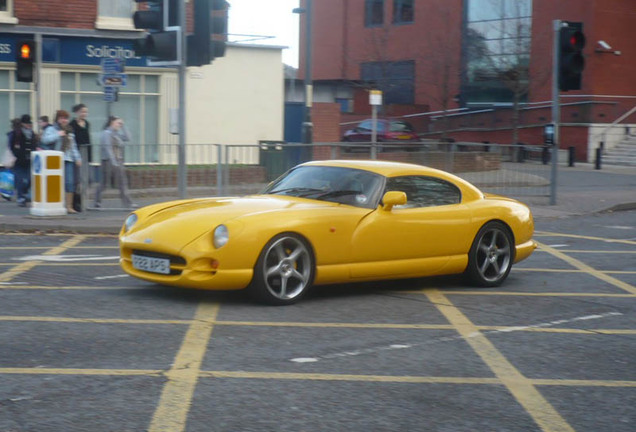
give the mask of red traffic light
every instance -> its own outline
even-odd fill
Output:
[[[571,47],[576,50],[581,50],[584,48],[585,44],[585,37],[583,33],[579,31],[575,31],[575,32],[571,34],[569,42]]]

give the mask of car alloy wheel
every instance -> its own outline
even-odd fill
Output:
[[[474,241],[469,254],[469,264],[466,272],[472,281],[481,286],[498,286],[505,280],[509,273],[513,262],[513,242],[510,233],[506,226],[499,222],[490,222],[480,229]]]
[[[252,291],[257,299],[268,303],[281,305],[294,303],[304,295],[313,282],[314,270],[314,259],[309,247],[303,239],[293,234],[283,234],[274,238],[265,246],[257,263],[255,276]]]

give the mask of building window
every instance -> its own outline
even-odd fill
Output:
[[[134,30],[134,26],[132,20],[132,16],[134,12],[136,3],[129,0],[98,0],[98,17],[96,23],[96,28],[102,29],[121,30]]]
[[[361,64],[361,79],[369,86],[382,91],[383,95],[384,104],[414,104],[414,95],[415,61],[398,61],[396,62],[370,62]]]
[[[393,23],[397,24],[410,23],[414,22],[414,0],[394,0],[393,7]]]
[[[384,0],[365,0],[365,27],[379,26],[383,25],[384,21]]]
[[[33,94],[30,83],[21,82],[15,81],[15,74],[13,70],[0,70],[0,118],[7,119],[3,129],[7,130],[10,128],[9,119],[18,118],[24,114],[29,114],[33,116],[32,109],[32,105]]]
[[[462,98],[465,103],[475,105],[489,105],[495,103],[512,103],[513,100],[522,101],[527,99],[528,85],[528,73],[530,58],[532,7],[532,0],[520,0],[513,2],[505,0],[465,0],[466,16],[463,32],[464,64],[465,75],[463,79]]]
[[[122,87],[119,96],[119,101],[111,105],[111,113],[123,119],[132,136],[132,142],[126,151],[126,163],[146,163],[159,162],[159,151],[158,136],[160,124],[159,117],[159,83],[160,79],[159,75],[134,74],[128,73],[128,82],[126,87]],[[86,104],[89,109],[89,122],[91,122],[91,140],[93,147],[93,154],[99,154],[99,135],[107,119],[108,105],[103,99],[103,88],[97,84],[98,74],[85,72],[61,72],[61,108],[70,112],[73,105],[80,103]]]
[[[11,24],[15,24],[19,21],[14,17],[13,4],[13,0],[0,0],[0,23]]]

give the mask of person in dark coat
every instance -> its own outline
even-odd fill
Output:
[[[31,174],[30,176],[31,160],[31,152],[36,150],[37,144],[37,137],[32,128],[31,115],[25,114],[20,119],[19,124],[15,121],[12,129],[8,134],[8,141],[10,148],[16,159],[13,169],[15,177],[15,185],[17,193],[17,201],[19,206],[24,207],[31,201],[30,196]]]
[[[69,123],[73,130],[79,151],[82,153],[85,147],[87,157],[86,161],[89,165],[92,160],[92,151],[90,133],[90,125],[87,119],[88,113],[88,109],[86,105],[82,103],[76,105],[72,108],[74,119]],[[81,184],[80,169],[76,166],[74,176],[76,184],[73,200],[73,207],[75,211],[81,211],[81,199],[80,186]],[[90,171],[89,173],[89,184],[90,182]]]

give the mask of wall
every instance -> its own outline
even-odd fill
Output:
[[[187,143],[191,144],[218,143],[227,144],[256,144],[261,140],[283,140],[284,94],[282,51],[280,47],[242,46],[230,44],[227,48],[226,56],[214,60],[213,64],[198,68],[189,68],[187,85],[188,105],[187,109],[188,127]]]

